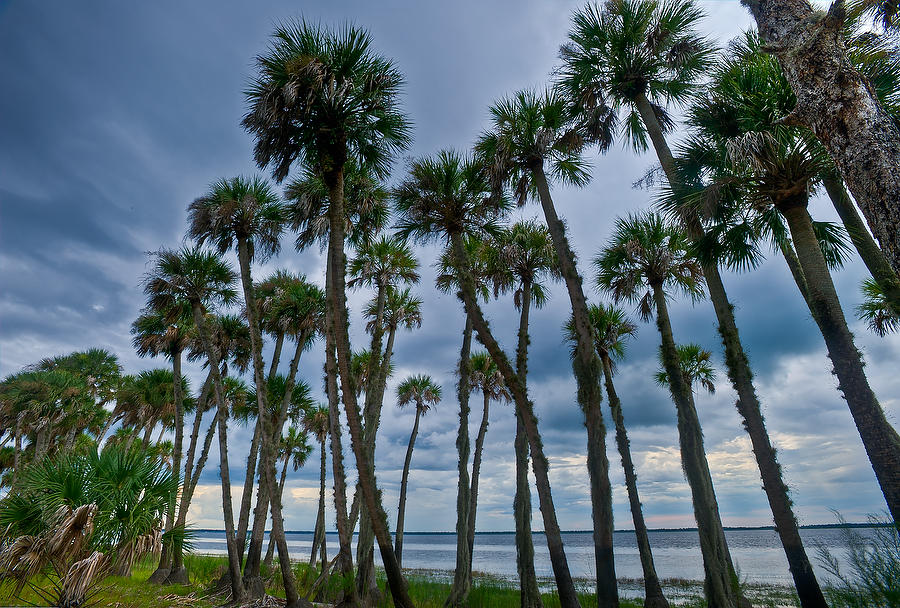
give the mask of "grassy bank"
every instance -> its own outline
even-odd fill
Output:
[[[157,564],[154,558],[147,559],[137,564],[131,577],[107,577],[93,589],[88,603],[94,606],[115,606],[119,608],[145,608],[184,607],[209,608],[222,605],[228,597],[213,589],[213,584],[225,570],[225,558],[220,556],[191,555],[185,557],[191,584],[160,587],[145,583]],[[481,608],[520,608],[517,584],[484,574],[476,574],[469,604]],[[428,570],[412,570],[407,572],[410,588],[410,595],[418,608],[442,608],[450,587],[448,573]],[[702,584],[697,581],[664,581],[666,593],[674,605],[699,608],[704,606]],[[791,590],[786,588],[749,585],[746,590],[754,606],[765,607],[796,606],[796,600]],[[41,605],[42,599],[38,589],[52,583],[48,581],[37,581],[16,599],[8,585],[0,586],[0,605],[26,604]],[[318,572],[310,571],[305,564],[297,564],[295,571],[302,595],[307,593]],[[283,596],[278,567],[267,573],[269,578],[267,588],[272,595]],[[639,580],[624,580],[620,583],[623,594],[640,597],[642,588]],[[577,581],[582,591],[582,606],[590,606],[596,603],[593,594],[589,592],[592,584],[589,580]],[[543,599],[545,608],[559,608],[558,598],[552,593],[545,593]],[[623,608],[639,608],[643,603],[638,599],[625,599],[621,604]],[[328,586],[335,590],[342,583],[334,576]],[[390,608],[392,604],[388,596],[379,604],[380,608]],[[384,578],[379,578],[380,588],[385,589]],[[546,581],[548,590],[552,585],[552,581]]]

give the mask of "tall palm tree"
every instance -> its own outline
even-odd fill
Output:
[[[320,455],[320,488],[316,522],[314,530],[313,543],[309,565],[312,567],[316,565],[317,551],[321,551],[321,562],[323,570],[327,564],[325,536],[326,527],[325,522],[325,506],[327,458],[326,443],[329,432],[328,405],[321,405],[309,408],[303,412],[302,424],[305,431],[315,437],[319,445]]]
[[[472,355],[470,362],[470,386],[482,392],[483,402],[483,415],[476,438],[473,454],[473,462],[471,480],[471,496],[469,512],[468,540],[469,546],[469,554],[474,556],[474,541],[480,472],[483,454],[484,444],[489,424],[490,401],[510,401],[511,397],[504,383],[503,378],[496,364],[487,352],[480,352]]]
[[[637,328],[627,317],[624,311],[611,305],[591,304],[589,310],[597,341],[596,348],[603,364],[604,382],[611,412],[616,431],[616,441],[624,472],[628,497],[643,574],[645,593],[644,605],[649,607],[668,608],[669,604],[663,593],[655,567],[646,524],[644,518],[637,486],[637,478],[630,448],[621,401],[615,389],[613,378],[616,362],[625,356],[625,340],[635,334]],[[571,318],[566,327],[569,340],[573,340],[574,327]]]
[[[703,443],[702,431],[694,403],[692,390],[682,376],[668,312],[667,299],[672,292],[681,292],[695,299],[702,297],[703,275],[699,263],[689,254],[689,241],[683,233],[670,226],[658,214],[643,214],[617,220],[614,233],[608,245],[595,259],[598,286],[610,293],[614,300],[636,302],[642,319],[648,322],[655,313],[660,334],[663,362],[669,377],[670,392],[676,408],[683,469],[690,485],[704,563],[706,599],[711,607],[733,608],[743,603],[735,569],[728,550]]]
[[[163,249],[156,253],[154,266],[144,279],[144,289],[150,308],[157,311],[179,311],[185,303],[191,307],[194,324],[207,353],[218,410],[218,430],[223,509],[232,596],[234,602],[244,601],[245,591],[241,577],[240,563],[235,535],[230,476],[228,463],[227,424],[227,412],[218,351],[214,347],[205,313],[218,305],[227,306],[233,304],[237,296],[233,286],[237,278],[230,266],[218,256],[198,246],[185,247],[180,250]]]
[[[275,180],[282,181],[296,159],[302,161],[323,180],[328,196],[328,316],[326,323],[330,336],[325,353],[335,352],[353,452],[357,461],[361,490],[380,550],[395,605],[411,608],[404,578],[393,554],[389,530],[376,485],[373,463],[366,458],[359,412],[349,373],[351,353],[345,292],[345,259],[346,215],[344,199],[346,163],[350,160],[369,168],[378,177],[385,177],[394,154],[408,146],[410,126],[397,104],[404,78],[390,61],[373,51],[371,38],[365,30],[349,25],[335,31],[300,20],[277,26],[267,52],[257,58],[258,73],[247,92],[248,111],[241,124],[255,137],[254,156],[259,167],[271,167]]]
[[[544,454],[533,406],[509,361],[488,326],[477,298],[476,287],[471,274],[464,236],[469,233],[477,236],[496,234],[498,217],[507,209],[506,199],[501,196],[489,196],[490,184],[483,166],[450,150],[445,150],[434,156],[412,161],[409,174],[395,191],[396,206],[400,216],[399,231],[402,236],[412,236],[421,241],[446,240],[451,251],[453,264],[461,288],[460,293],[473,328],[500,370],[518,408],[522,411],[528,437],[547,541],[561,602],[564,608],[580,606],[565,555],[549,482],[548,463]],[[465,580],[467,569],[460,572],[459,565],[447,604],[454,606],[465,602],[471,585],[471,577]],[[467,552],[469,533],[461,534],[459,522],[456,530],[463,539],[463,550]],[[469,505],[460,505],[458,500],[458,523]],[[469,389],[467,377],[459,383]]]
[[[398,561],[402,565],[402,555],[403,537],[409,472],[413,450],[417,435],[421,416],[440,402],[442,389],[428,375],[414,375],[405,379],[397,388],[398,406],[402,408],[411,404],[415,404],[415,418],[408,445],[401,478],[400,493],[395,538],[395,551]]]
[[[287,428],[287,433],[281,437],[279,448],[279,458],[282,462],[281,475],[276,492],[279,500],[282,499],[286,481],[287,471],[289,464],[295,472],[304,466],[312,450],[306,431],[292,425]],[[274,544],[270,536],[264,563],[271,568],[274,558]]]
[[[485,251],[486,264],[496,294],[512,291],[514,304],[520,312],[516,358],[516,372],[527,392],[527,370],[530,314],[531,306],[542,308],[549,296],[545,284],[546,279],[560,279],[555,250],[548,229],[533,220],[516,223],[488,241]],[[516,458],[516,489],[514,503],[516,530],[517,563],[522,608],[543,608],[534,566],[534,552],[531,528],[532,506],[528,475],[528,444],[521,413],[516,410],[516,434],[514,443]]]
[[[237,250],[246,316],[249,321],[254,381],[257,387],[265,386],[266,380],[262,355],[262,339],[260,319],[251,273],[251,262],[265,260],[278,252],[285,219],[284,206],[270,185],[264,179],[236,177],[221,180],[213,184],[205,195],[195,200],[189,207],[189,236],[201,244],[212,242],[221,254],[233,249]],[[276,487],[274,422],[271,418],[264,390],[256,390],[259,410],[257,422],[260,426],[260,451],[262,456],[263,472],[260,478],[268,494]],[[269,506],[272,514],[273,526],[272,534],[278,545],[286,596],[289,606],[299,601],[283,530],[279,528],[282,519],[279,501],[269,500]],[[259,561],[250,559],[245,570],[245,576],[252,581],[259,580]],[[255,582],[249,587],[256,593],[262,586]]]
[[[167,323],[163,314],[147,311],[139,316],[132,325],[133,345],[139,357],[164,355],[172,361],[175,411],[174,416],[175,434],[172,467],[176,483],[182,483],[180,476],[184,426],[183,396],[181,392],[181,376],[182,354],[189,346],[192,328],[190,317],[186,310],[174,323]],[[187,581],[187,572],[182,568],[177,573],[172,572],[172,554],[169,544],[164,544],[157,569],[150,577],[150,582],[176,582],[184,585]],[[176,512],[175,494],[167,511],[165,529],[172,530],[175,524]]]
[[[710,95],[692,111],[692,122],[724,152],[726,178],[738,187],[737,199],[740,209],[767,219],[773,217],[786,223],[795,252],[809,309],[822,334],[839,383],[894,521],[900,519],[900,436],[890,424],[864,372],[864,363],[849,328],[829,270],[829,261],[808,209],[810,194],[831,168],[821,149],[799,133],[774,122],[779,109],[765,99],[751,100],[748,95],[776,94],[784,88],[779,75],[768,77],[774,70],[749,44],[714,72]],[[723,111],[734,118],[727,123],[721,119]]]
[[[602,6],[590,5],[575,14],[568,42],[559,51],[564,64],[559,72],[559,84],[573,103],[592,140],[606,151],[616,133],[622,131],[636,152],[646,150],[649,137],[670,188],[677,196],[684,187],[665,136],[675,125],[667,106],[685,104],[695,95],[697,84],[713,64],[714,50],[709,41],[697,32],[697,25],[704,15],[693,0],[676,0],[669,2],[619,0]],[[750,437],[774,520],[789,558],[800,598],[805,608],[824,606],[824,598],[804,553],[787,489],[766,429],[749,362],[740,339],[732,305],[728,298],[715,258],[702,259],[702,269],[724,347],[729,379],[738,396],[736,406]],[[678,216],[694,242],[707,240],[697,213],[682,209]]]
[[[565,225],[558,215],[550,191],[550,179],[562,184],[583,185],[590,179],[582,153],[585,136],[572,126],[571,116],[565,98],[553,91],[520,91],[512,97],[500,100],[491,107],[491,129],[480,137],[476,147],[481,160],[488,167],[495,189],[510,186],[519,205],[523,205],[530,198],[539,199],[558,260],[559,269],[568,293],[579,337],[573,366],[578,390],[578,401],[584,414],[587,431],[587,466],[590,480],[595,557],[597,602],[600,608],[619,606],[613,554],[613,518],[604,422],[602,412],[601,364],[596,354],[581,278],[576,265],[576,258],[567,238]]]
[[[714,395],[715,391],[716,370],[712,364],[712,354],[695,343],[677,345],[678,364],[686,384],[692,387],[698,385],[709,393]],[[669,386],[669,375],[664,366],[655,374],[655,380],[662,386]]]
[[[381,381],[381,365],[384,330],[383,318],[388,289],[397,287],[403,283],[413,283],[418,281],[417,262],[409,245],[395,238],[382,236],[378,239],[360,246],[349,264],[348,287],[365,286],[375,288],[374,309],[370,325],[371,337],[367,374],[369,381],[365,390],[366,395],[363,410],[363,438],[368,460],[374,463],[376,438],[383,404],[384,385]],[[358,583],[361,595],[365,596],[377,590],[374,563],[374,536],[364,507],[362,507],[357,548]]]

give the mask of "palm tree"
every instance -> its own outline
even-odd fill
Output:
[[[694,403],[691,387],[685,383],[680,370],[677,351],[668,314],[667,297],[675,290],[697,299],[702,295],[702,270],[698,262],[689,255],[689,241],[684,234],[668,225],[657,214],[643,214],[617,220],[614,234],[608,245],[595,259],[598,286],[609,292],[616,302],[626,301],[637,302],[641,318],[646,321],[652,318],[655,310],[660,335],[664,366],[669,376],[670,391],[676,407],[683,469],[690,485],[704,563],[706,599],[712,608],[734,608],[742,603],[737,577],[727,546],[703,443],[702,431]]]
[[[591,4],[574,15],[568,43],[559,51],[564,64],[559,73],[559,84],[575,106],[586,131],[602,150],[607,149],[617,131],[623,131],[634,150],[645,151],[649,137],[672,193],[679,196],[684,188],[672,153],[666,141],[666,133],[675,126],[666,106],[684,104],[694,96],[696,85],[713,64],[713,46],[695,29],[704,14],[692,0],[638,2],[634,0],[619,0],[604,4],[603,9]],[[800,598],[805,608],[824,606],[824,599],[803,550],[787,489],[766,429],[749,362],[740,339],[732,305],[729,300],[715,258],[705,258],[701,265],[723,343],[728,376],[738,396],[736,405],[749,434],[776,525],[789,558]],[[707,240],[697,213],[683,208],[678,215],[693,241],[700,242]]]
[[[900,520],[900,480],[896,474],[900,467],[900,436],[888,421],[864,371],[864,364],[848,326],[829,269],[829,261],[808,210],[810,193],[831,168],[821,149],[795,131],[772,123],[778,111],[764,99],[751,101],[747,95],[775,93],[784,86],[779,77],[756,81],[772,71],[759,61],[744,64],[739,58],[753,55],[753,48],[738,49],[735,61],[728,62],[715,72],[710,95],[692,111],[692,122],[703,128],[701,132],[725,151],[725,175],[739,189],[736,198],[740,209],[787,224],[810,311],[822,334],[842,392],[847,402],[894,521]],[[728,127],[719,117],[723,111],[735,118]]]
[[[287,434],[282,436],[279,446],[279,458],[283,463],[280,480],[276,491],[278,500],[282,500],[285,485],[288,466],[290,464],[296,473],[306,462],[312,450],[306,431],[292,425],[287,430]],[[274,545],[270,536],[270,538],[264,562],[269,568],[272,564],[274,559]]]
[[[372,321],[368,326],[372,330],[367,373],[368,381],[365,390],[366,396],[363,408],[363,438],[368,460],[374,463],[376,438],[383,404],[384,385],[381,376],[382,345],[384,330],[383,318],[388,289],[397,287],[402,283],[415,283],[420,278],[417,271],[418,263],[407,243],[394,238],[384,237],[361,245],[348,267],[349,276],[348,287],[365,286],[374,287],[376,291]],[[362,596],[370,595],[370,591],[377,592],[374,564],[374,536],[363,504],[361,511],[360,529],[357,544],[357,564],[359,575],[357,582]]]
[[[583,412],[588,433],[587,450],[587,465],[590,481],[595,555],[597,603],[601,608],[619,606],[613,554],[613,525],[612,498],[602,408],[601,365],[593,346],[594,342],[580,275],[577,268],[575,254],[568,241],[565,226],[557,212],[551,195],[549,178],[564,184],[583,185],[590,179],[582,153],[585,140],[583,134],[573,128],[567,101],[554,91],[521,91],[496,103],[491,107],[492,129],[481,136],[476,146],[479,156],[489,169],[495,189],[510,186],[519,205],[523,205],[531,197],[540,201],[556,254],[560,272],[567,289],[579,336],[574,368],[578,390],[578,400]]]
[[[415,418],[408,445],[402,473],[395,538],[395,551],[398,561],[402,565],[402,548],[409,472],[413,450],[419,427],[420,417],[440,402],[442,389],[428,375],[414,375],[405,379],[397,388],[398,406],[402,408],[411,404],[415,405]]]
[[[262,354],[262,340],[260,318],[251,275],[251,264],[254,260],[263,261],[278,252],[285,218],[284,207],[271,186],[264,179],[236,177],[215,182],[203,197],[196,199],[189,207],[189,235],[202,245],[208,241],[215,244],[219,252],[223,254],[233,248],[237,249],[246,315],[250,326],[254,381],[257,387],[265,386],[266,379]],[[257,390],[259,413],[257,423],[260,427],[260,452],[262,456],[263,472],[260,479],[268,494],[276,487],[274,442],[278,435],[274,429],[274,421],[269,417],[265,391]],[[290,566],[287,544],[280,529],[281,507],[278,501],[269,500],[273,523],[272,534],[278,544],[287,601],[291,606],[298,601],[295,581]],[[259,578],[259,563],[256,555],[251,554],[244,572],[251,582]],[[251,589],[258,590],[262,585],[252,584]]]
[[[560,278],[555,250],[548,230],[533,220],[516,223],[489,241],[484,251],[495,294],[512,291],[514,304],[520,311],[520,317],[516,358],[516,372],[526,390],[530,311],[532,305],[541,309],[549,297],[544,280]],[[516,491],[514,501],[516,528],[517,560],[522,608],[543,608],[534,567],[534,551],[531,530],[531,515],[532,507],[528,476],[528,444],[520,412],[516,410],[516,434],[514,443],[516,456]]]
[[[446,149],[436,156],[419,159],[411,163],[410,174],[395,191],[396,206],[400,216],[399,233],[426,242],[441,239],[448,241],[465,308],[474,329],[500,370],[517,407],[522,411],[533,459],[533,464],[549,550],[562,606],[568,608],[580,606],[565,555],[549,482],[548,469],[532,404],[509,361],[491,332],[481,310],[469,265],[464,236],[469,233],[477,236],[496,234],[498,217],[507,209],[506,200],[501,196],[489,196],[490,184],[483,166]],[[447,604],[455,606],[465,601],[471,585],[470,564],[461,574],[459,565]],[[468,546],[468,532],[461,534],[459,522],[456,531],[464,540],[466,550]],[[469,507],[458,503],[458,521]],[[468,390],[468,377],[460,382]]]
[[[302,423],[304,430],[314,436],[320,447],[320,488],[316,522],[314,530],[313,543],[309,565],[312,567],[316,565],[317,551],[321,551],[321,562],[323,570],[327,564],[325,536],[326,527],[325,522],[326,467],[327,461],[326,442],[329,432],[328,405],[320,405],[306,409],[303,414]]]
[[[684,378],[684,383],[691,387],[698,385],[711,394],[715,393],[716,372],[711,362],[712,354],[695,343],[689,343],[676,346],[679,368]],[[669,386],[669,374],[662,366],[655,376],[656,382],[662,386]]]
[[[624,472],[629,501],[643,574],[645,591],[644,605],[649,607],[668,608],[669,604],[664,596],[655,567],[647,529],[637,487],[637,478],[624,419],[622,405],[614,386],[613,378],[616,362],[625,356],[625,339],[633,336],[637,329],[622,310],[613,306],[590,304],[589,311],[597,340],[596,349],[603,365],[604,382],[611,412],[616,430],[616,441]],[[574,337],[574,327],[571,318],[566,328],[570,342]]]
[[[380,550],[395,605],[411,608],[404,578],[393,554],[388,526],[376,487],[373,465],[366,457],[359,412],[349,373],[351,353],[345,292],[345,166],[350,159],[372,171],[379,179],[387,174],[393,155],[408,146],[410,126],[397,105],[403,77],[390,61],[374,52],[369,34],[351,24],[337,31],[300,21],[277,26],[267,53],[257,58],[258,74],[246,93],[249,109],[241,124],[255,137],[255,160],[260,167],[271,167],[276,181],[284,180],[295,160],[300,160],[323,180],[328,196],[328,277],[326,284],[329,301],[326,323],[329,336],[326,353],[335,352],[353,452],[357,461],[361,490]]]
[[[227,412],[218,351],[214,347],[210,329],[204,313],[219,305],[227,306],[233,304],[237,296],[233,286],[237,277],[229,265],[218,256],[198,246],[185,247],[180,250],[162,249],[155,254],[156,261],[153,268],[144,279],[144,292],[148,296],[149,308],[156,311],[179,311],[186,304],[191,307],[194,323],[207,354],[218,411],[218,429],[223,509],[232,596],[234,603],[243,601],[246,593],[241,578],[240,561],[236,543],[228,461],[227,426]]]
[[[166,355],[172,363],[175,411],[174,416],[175,433],[172,466],[176,481],[181,484],[180,475],[184,426],[183,397],[181,393],[181,376],[182,354],[189,346],[192,330],[190,316],[183,310],[181,317],[171,324],[166,322],[164,314],[147,310],[132,323],[133,346],[140,357]],[[157,570],[150,577],[150,582],[177,582],[184,585],[187,581],[187,573],[183,569],[177,573],[172,572],[172,556],[169,545],[164,545]],[[175,524],[176,512],[175,495],[166,514],[165,530],[172,530]]]
[[[900,330],[900,319],[888,304],[879,284],[872,279],[867,279],[862,283],[863,302],[856,309],[858,318],[867,322],[869,329],[881,337]]]
[[[477,507],[478,489],[485,437],[489,423],[489,410],[490,402],[503,400],[510,401],[511,397],[503,381],[503,377],[498,368],[487,352],[480,352],[472,355],[470,361],[470,384],[472,388],[481,391],[483,398],[483,415],[476,438],[473,454],[473,463],[471,479],[471,495],[468,532],[469,554],[474,556],[474,539]]]

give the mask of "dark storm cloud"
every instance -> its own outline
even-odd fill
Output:
[[[403,104],[415,126],[411,158],[451,146],[465,151],[487,125],[489,103],[520,88],[545,85],[576,2],[331,2],[193,3],[31,2],[0,2],[0,78],[4,83],[0,117],[0,374],[5,375],[44,356],[100,344],[118,353],[128,372],[166,363],[140,360],[132,352],[128,328],[144,302],[138,283],[148,268],[144,252],[182,243],[186,205],[217,178],[258,172],[252,161],[252,141],[238,126],[243,110],[242,91],[276,21],[300,15],[331,25],[351,20],[370,29],[377,48],[394,59],[408,80]],[[782,261],[773,256],[757,272],[725,275],[772,433],[803,521],[832,521],[828,507],[842,508],[851,519],[883,507],[847,409],[834,387],[821,339]],[[409,529],[452,530],[456,485],[456,369],[463,324],[462,308],[453,294],[437,294],[433,288],[436,247],[419,248],[423,281],[412,290],[424,299],[422,329],[399,332],[378,443],[378,470],[389,512],[393,512],[413,412],[396,408],[396,385],[409,374],[428,373],[443,387],[443,401],[423,419],[411,470]],[[560,520],[565,528],[589,528],[583,416],[577,405],[568,348],[560,332],[570,312],[565,290],[555,284],[547,307],[532,312],[529,387],[541,423]],[[674,410],[666,390],[653,382],[659,344],[654,323],[641,323],[615,378],[628,422],[648,520],[653,526],[690,524],[689,494],[678,461]],[[590,300],[604,299],[593,288],[592,259],[606,243],[615,217],[649,207],[655,193],[631,187],[654,163],[653,156],[615,147],[604,156],[590,155],[594,179],[585,189],[558,188],[553,191],[560,214],[566,218]],[[721,371],[716,394],[696,397],[722,511],[728,523],[769,522],[751,454],[733,406],[734,397]],[[484,461],[479,528],[511,528],[514,422],[511,405],[493,402]],[[866,370],[895,423],[900,383],[892,370],[900,349],[897,339],[879,341],[858,325],[853,328],[870,363]],[[673,297],[671,311],[677,341],[701,343],[723,367],[710,304]],[[318,467],[310,465],[290,475],[286,499],[288,527],[310,529],[318,489]],[[221,526],[217,441],[213,444],[191,516],[197,525]],[[257,279],[282,266],[322,284],[324,265],[317,248],[298,255],[288,234],[280,256],[254,268]],[[739,3],[706,2],[705,33],[723,42],[750,23]],[[514,353],[518,318],[508,295],[484,308],[505,351]],[[252,429],[229,426],[230,472],[238,501]],[[322,401],[322,343],[317,343],[301,357],[300,374]],[[863,267],[854,260],[835,279],[848,314],[857,302]],[[358,289],[349,293],[353,347],[369,346],[359,311],[372,294]],[[618,527],[629,526],[617,455],[609,441]],[[481,394],[471,397],[470,432],[474,438],[481,415]],[[811,209],[816,219],[834,219],[829,206],[818,201]],[[530,202],[513,219],[537,217],[540,207]],[[185,371],[198,388],[205,374],[190,364]],[[352,464],[347,433],[343,434],[345,464]],[[399,159],[393,179],[401,177],[406,163]]]

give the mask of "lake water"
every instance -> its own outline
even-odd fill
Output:
[[[774,530],[727,530],[726,535],[730,551],[742,578],[749,582],[782,585],[793,585],[784,553]],[[673,578],[703,581],[703,570],[697,532],[693,530],[665,531],[650,531],[650,540],[658,573],[662,579]],[[455,566],[455,534],[407,533],[404,538],[404,567],[452,571]],[[514,533],[476,533],[473,568],[478,571],[515,580],[517,576]],[[563,532],[563,538],[570,568],[574,577],[592,579],[595,574],[592,537],[590,532]],[[824,529],[805,529],[801,531],[809,556],[820,575],[826,577],[818,559],[818,547],[824,547],[840,559],[846,553],[845,530],[828,528]],[[634,532],[622,531],[614,534],[617,577],[640,579],[642,575]],[[196,553],[225,554],[224,533],[219,531],[200,531],[194,544]],[[288,532],[287,538],[292,558],[308,560],[311,549],[312,532]],[[538,576],[551,578],[552,574],[544,534],[534,533],[536,569]],[[327,534],[329,560],[336,553],[338,542],[336,532]],[[858,527],[853,532],[870,537],[875,531]],[[380,559],[376,545],[376,559]]]

